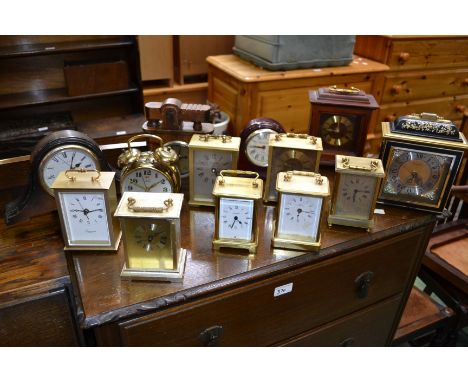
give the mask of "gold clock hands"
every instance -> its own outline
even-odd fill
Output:
[[[150,186],[147,188],[147,191],[151,190],[151,189],[161,183],[164,179],[163,179],[159,180],[160,181],[154,183]]]
[[[132,186],[135,186],[145,191],[146,193],[146,187],[142,186],[141,185],[137,183],[133,183]]]

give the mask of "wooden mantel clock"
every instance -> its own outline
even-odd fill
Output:
[[[320,88],[316,90],[309,91],[309,98],[311,106],[311,111],[309,125],[309,134],[322,138],[323,150],[320,163],[334,166],[336,154],[355,156],[361,157],[363,154],[368,130],[372,113],[380,107],[372,95],[367,94],[363,91],[353,87],[349,88],[339,88],[335,85],[327,88]]]

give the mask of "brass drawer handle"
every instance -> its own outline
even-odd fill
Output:
[[[359,298],[366,298],[368,294],[369,287],[374,277],[374,273],[370,271],[367,271],[358,276],[355,280],[355,284],[357,288],[357,293]]]
[[[218,342],[219,338],[223,333],[223,327],[219,325],[215,325],[215,326],[210,327],[201,332],[198,338],[200,339],[204,346],[218,346]]]
[[[407,52],[401,52],[399,55],[398,59],[399,63],[403,65],[404,64],[409,60],[410,56],[411,55]]]
[[[391,89],[390,90],[390,91],[392,95],[397,95],[401,93],[402,87],[401,85],[393,85]]]

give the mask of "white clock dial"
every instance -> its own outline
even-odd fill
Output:
[[[194,189],[196,197],[204,197],[212,201],[212,192],[214,183],[221,170],[228,169],[232,169],[232,152],[215,151],[197,150],[194,153],[193,175]]]
[[[254,132],[247,138],[246,143],[245,153],[250,162],[257,166],[262,167],[268,167],[268,148],[269,136],[272,134],[277,134],[277,132],[269,129],[262,129]]]
[[[63,146],[58,149],[52,151],[45,156],[40,165],[40,171],[41,183],[46,191],[52,195],[54,194],[50,188],[60,172],[68,170],[82,168],[88,170],[99,169],[99,165],[93,155],[89,150],[75,146]]]
[[[72,192],[62,192],[59,197],[65,221],[65,225],[70,243],[67,244],[72,245],[106,246],[110,244],[110,238],[104,194],[101,192],[88,192],[84,193]]]
[[[321,208],[323,199],[319,197],[282,193],[281,196],[281,208],[278,225],[278,237],[289,239],[317,241]]]
[[[337,194],[337,198],[335,210],[337,214],[344,215],[349,215],[368,219],[372,205],[377,178],[373,177],[350,175],[352,174],[341,174],[340,182]]]
[[[163,174],[155,169],[147,168],[138,168],[126,174],[122,182],[122,192],[128,191],[139,192],[168,193],[172,192],[172,186],[168,178]]]
[[[251,240],[252,238],[253,215],[254,209],[254,201],[252,200],[225,198],[220,198],[219,217],[219,239],[230,239]]]

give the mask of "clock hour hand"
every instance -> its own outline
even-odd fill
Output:
[[[132,183],[131,185],[139,188],[145,191],[146,192],[147,190],[145,189],[147,188],[137,183]]]

